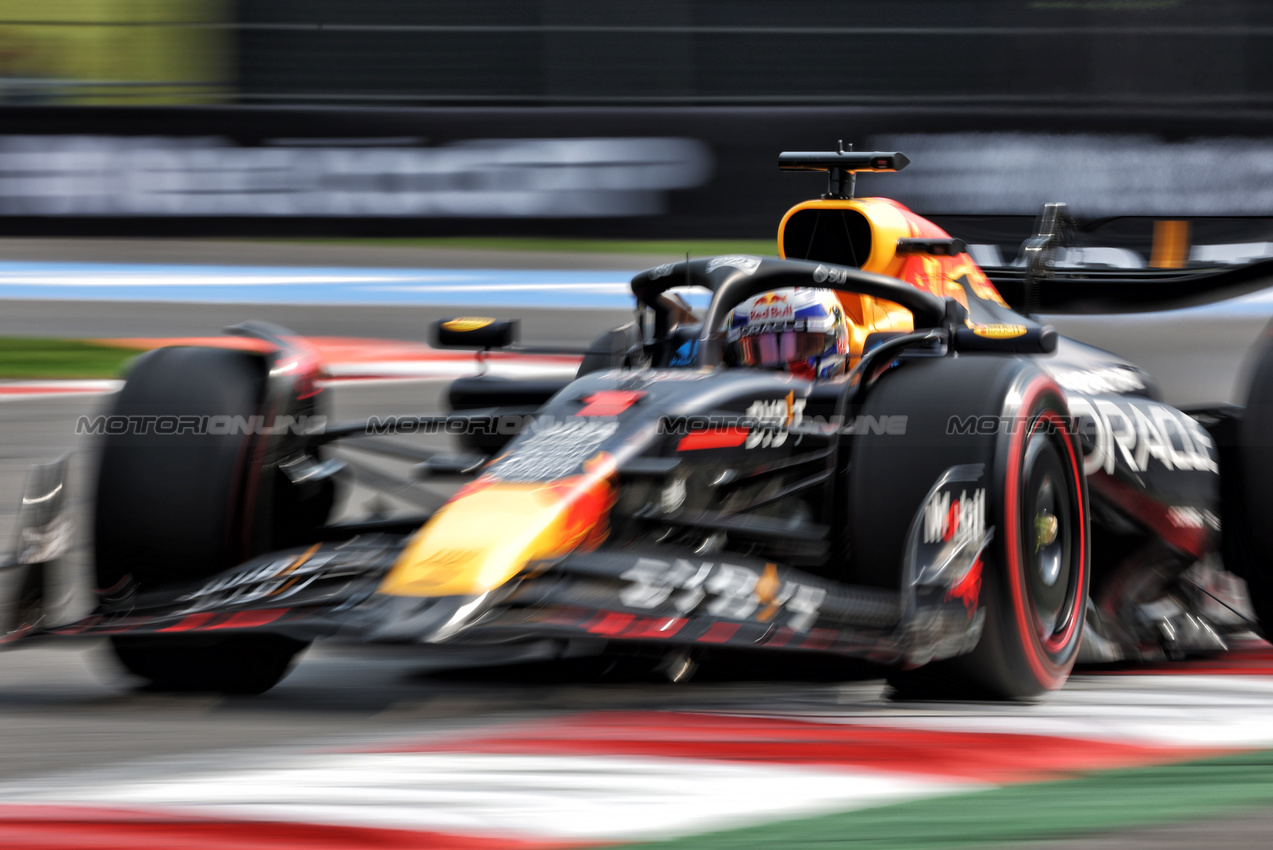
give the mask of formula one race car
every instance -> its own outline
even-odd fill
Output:
[[[1010,307],[959,241],[894,201],[851,197],[855,172],[899,170],[908,163],[902,153],[783,153],[782,168],[829,172],[829,193],[788,211],[779,230],[780,257],[724,256],[665,264],[632,278],[636,320],[602,335],[586,352],[573,381],[460,378],[450,388],[451,413],[328,426],[317,360],[293,336],[261,323],[237,329],[269,342],[274,354],[191,347],[162,349],[140,357],[116,399],[102,444],[93,515],[97,610],[86,619],[60,625],[41,615],[38,576],[65,536],[57,469],[33,478],[20,558],[11,570],[9,642],[38,635],[106,635],[123,666],[161,688],[261,692],[281,680],[297,652],[314,639],[422,645],[590,642],[660,653],[675,672],[721,649],[859,657],[884,664],[899,695],[1024,698],[1061,686],[1079,656],[1102,661],[1220,650],[1229,632],[1252,624],[1210,616],[1190,571],[1217,558],[1247,577],[1259,614],[1273,617],[1268,542],[1250,530],[1270,513],[1273,450],[1264,436],[1273,417],[1273,338],[1256,351],[1248,407],[1182,411],[1158,401],[1151,376],[1117,356],[1067,339]],[[468,483],[432,515],[329,523],[335,489],[352,468],[328,453],[333,443],[345,441],[416,461],[418,477],[467,477]],[[808,289],[832,291],[844,369],[801,374],[740,358],[735,318],[808,330],[790,298]],[[516,350],[514,322],[472,318],[439,323],[440,345]],[[1027,267],[1015,284],[1029,299],[1059,242],[1060,210],[1053,206],[1026,247]],[[436,454],[387,436],[424,431],[456,434],[461,453]],[[1191,291],[1224,294],[1247,283],[1211,273],[1193,276]],[[696,317],[678,292],[708,290],[711,303]]]

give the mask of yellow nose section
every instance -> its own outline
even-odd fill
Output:
[[[594,546],[604,538],[609,507],[613,504],[613,490],[606,469],[548,483],[511,483],[482,479],[462,491],[417,532],[382,582],[379,593],[403,596],[430,597],[482,594],[509,581],[532,562],[559,557],[581,546]]]

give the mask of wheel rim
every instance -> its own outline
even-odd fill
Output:
[[[1021,472],[1020,548],[1027,607],[1038,641],[1049,654],[1061,653],[1069,643],[1077,622],[1077,600],[1080,592],[1081,566],[1076,563],[1079,552],[1073,543],[1077,513],[1074,503],[1074,482],[1070,481],[1057,439],[1065,436],[1044,425],[1051,420],[1043,418],[1036,421],[1029,435]]]

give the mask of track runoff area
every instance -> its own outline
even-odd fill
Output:
[[[1266,847],[1273,796],[1273,651],[1254,643],[1207,662],[1106,674],[1082,671],[1062,690],[1033,705],[896,704],[873,682],[821,685],[776,682],[741,690],[727,684],[629,687],[618,693],[581,683],[574,699],[607,707],[491,716],[475,703],[465,724],[399,723],[393,732],[123,761],[101,767],[31,776],[0,784],[0,846],[19,848],[245,847],[440,848],[449,849],[610,847],[757,849],[799,847],[933,848],[1068,842],[1059,846]]]
[[[422,715],[357,734],[294,736],[280,744],[197,746],[200,726],[212,717],[198,697],[170,699],[192,742],[159,756],[119,755],[82,768],[58,759],[56,769],[31,769],[0,781],[0,846],[15,848],[243,847],[248,848],[563,848],[590,847],[778,848],[814,846],[909,848],[1004,845],[1214,847],[1264,846],[1273,822],[1273,649],[1254,638],[1215,658],[1187,663],[1078,671],[1064,689],[1031,705],[892,703],[876,680],[820,685],[797,682],[604,685],[581,679],[534,710],[484,704],[490,690],[476,691],[462,724]],[[0,264],[0,298],[211,303],[481,304],[486,312],[526,307],[626,307],[626,273],[205,268]],[[337,386],[396,380],[439,382],[472,371],[472,356],[406,343],[328,337],[316,340]],[[0,398],[17,402],[113,391],[116,382],[31,382],[0,385]],[[569,374],[569,358],[505,358],[490,365],[510,375]],[[52,698],[41,711],[72,714],[92,735],[97,714],[91,701]],[[321,650],[276,691],[286,697],[300,679],[348,677],[347,671],[325,673]],[[161,339],[128,339],[120,344],[145,348]],[[515,699],[543,692],[513,684]],[[22,710],[20,700],[0,707],[0,714]],[[357,675],[331,686],[358,687]]]

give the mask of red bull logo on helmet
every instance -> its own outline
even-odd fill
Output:
[[[783,295],[776,293],[767,293],[752,300],[749,312],[749,320],[753,322],[763,322],[786,321],[791,320],[794,316],[794,308],[788,299]]]

